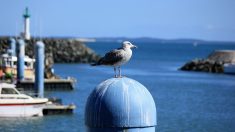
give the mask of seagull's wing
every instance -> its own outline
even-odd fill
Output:
[[[123,49],[116,49],[114,50],[113,50],[105,54],[105,56],[100,59],[98,63],[100,65],[112,65],[118,62],[119,60],[120,62],[123,58],[123,53],[122,55],[123,50],[122,52]]]

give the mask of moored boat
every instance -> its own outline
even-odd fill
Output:
[[[17,58],[16,56],[12,56],[8,54],[2,54],[0,57],[0,77],[1,77],[5,75],[11,75],[15,77],[16,77],[17,73]],[[34,77],[34,67],[35,59],[30,58],[27,56],[25,56],[24,61],[25,61],[24,74],[26,79],[33,79]]]
[[[0,83],[0,117],[19,117],[38,116],[42,116],[43,114],[43,112],[42,112],[45,105],[48,101],[48,99],[46,98],[34,98],[30,96],[23,94],[20,93],[15,87],[15,85],[11,84],[4,83]]]

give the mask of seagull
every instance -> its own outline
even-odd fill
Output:
[[[92,64],[92,66],[102,65],[113,66],[114,68],[115,76],[113,77],[117,78],[121,78],[122,77],[121,74],[121,65],[122,65],[128,62],[130,59],[132,55],[132,50],[130,49],[135,48],[137,48],[138,47],[134,45],[128,41],[124,41],[121,48],[116,49],[112,50],[105,54],[105,56],[100,59],[97,63]],[[117,76],[116,72],[116,68],[118,68],[118,73],[119,73]]]

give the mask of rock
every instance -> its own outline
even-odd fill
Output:
[[[210,60],[206,59],[206,60],[203,59],[197,63],[192,64],[194,65],[189,65],[193,62],[189,62],[187,68],[184,67],[184,66],[180,69],[183,70],[187,70],[191,71],[189,70],[196,71],[210,72],[215,73],[223,73],[223,64],[220,63],[220,64]]]
[[[45,49],[46,53],[50,53],[55,63],[71,63],[69,62],[76,63],[90,63],[96,61],[101,57],[98,55],[91,49],[81,42],[75,39],[68,39],[48,38],[43,38],[41,39],[45,44],[46,48]],[[31,40],[27,40],[26,43],[26,55],[33,57],[34,55],[34,44],[40,39],[38,38],[32,38]],[[0,52],[2,53],[8,48],[8,44],[7,42],[10,37],[0,37]]]
[[[196,59],[191,61],[187,63],[183,66],[179,69],[181,70],[192,71],[199,71],[215,73],[223,73],[224,71],[224,64],[227,63],[235,63],[235,50],[217,50],[212,53],[205,59]]]
[[[235,63],[235,50],[216,50],[207,57],[210,61],[211,60],[218,62],[229,63]]]

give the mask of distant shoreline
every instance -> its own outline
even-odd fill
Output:
[[[93,38],[97,41],[95,42],[119,42],[127,40],[135,42],[147,42],[164,43],[174,43],[191,44],[189,43],[194,44],[194,43],[205,44],[212,44],[221,43],[219,44],[223,43],[230,44],[235,44],[235,40],[234,42],[232,41],[212,41],[196,39],[162,39],[156,38],[144,37],[136,38],[120,37],[116,37],[118,38],[114,37],[114,38],[105,37],[103,38]]]
[[[211,40],[193,39],[186,39],[182,38],[176,39],[165,39],[161,38],[143,37],[135,37],[137,38],[131,37],[86,37],[81,37],[63,36],[50,36],[46,37],[41,37],[44,39],[57,39],[72,40],[76,40],[80,42],[86,43],[87,42],[120,42],[120,43],[127,40],[129,41],[136,42],[145,42],[162,43],[174,43],[191,44],[197,43],[202,44],[215,44],[219,43],[219,44],[223,43],[230,44],[235,44],[235,41],[225,41]],[[13,36],[0,36],[0,38],[10,38],[8,37],[16,38]],[[32,38],[41,38],[37,36]]]

